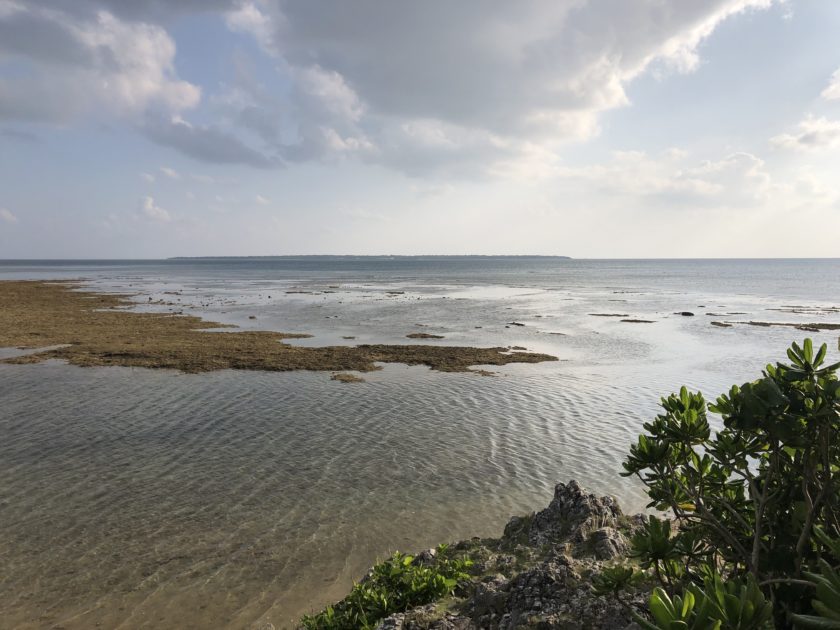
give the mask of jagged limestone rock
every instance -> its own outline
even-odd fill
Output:
[[[625,517],[614,497],[601,497],[587,492],[575,481],[556,485],[553,499],[546,509],[524,517],[514,517],[508,522],[501,539],[463,541],[452,546],[453,552],[473,558],[475,579],[462,587],[453,601],[420,607],[387,618],[377,627],[382,630],[512,630],[522,628],[537,628],[547,630],[637,630],[626,607],[613,598],[597,596],[592,589],[591,578],[605,566],[621,560],[627,554],[629,535],[645,521],[641,515]],[[643,606],[644,592],[627,593],[627,603],[638,608]]]
[[[625,556],[629,550],[629,546],[624,536],[616,529],[612,527],[605,527],[594,531],[590,537],[596,557],[601,560],[610,560],[616,558]]]
[[[622,512],[616,499],[610,496],[598,497],[594,494],[586,492],[574,479],[567,484],[560,483],[555,486],[554,497],[548,507],[533,516],[528,532],[528,539],[531,545],[541,545],[559,542],[564,539],[572,538],[571,542],[580,543],[587,540],[592,531],[605,527],[614,527]]]

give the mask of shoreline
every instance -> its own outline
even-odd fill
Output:
[[[310,337],[305,334],[245,330],[192,316],[135,312],[127,309],[135,305],[126,295],[82,291],[78,282],[54,281],[0,281],[0,347],[34,350],[44,350],[0,361],[9,364],[28,364],[58,358],[76,366],[117,366],[174,369],[188,374],[226,369],[274,371],[305,370],[331,372],[349,371],[368,372],[380,369],[376,363],[400,363],[408,365],[425,365],[437,371],[485,373],[474,366],[556,361],[557,357],[541,353],[513,352],[503,347],[482,348],[458,346],[404,345],[373,344],[369,345],[308,347],[286,345],[283,340]]]

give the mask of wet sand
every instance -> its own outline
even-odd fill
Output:
[[[78,366],[118,366],[173,369],[190,373],[227,369],[277,371],[301,370],[366,372],[376,370],[378,362],[428,366],[433,369],[446,372],[469,371],[472,366],[555,361],[557,357],[536,353],[512,352],[502,347],[488,348],[416,345],[379,345],[299,347],[283,343],[285,339],[302,338],[310,335],[262,331],[243,331],[230,326],[192,316],[134,312],[128,309],[137,305],[128,295],[106,294],[80,290],[78,284],[63,282],[29,281],[0,281],[0,347],[45,350],[4,360],[5,363],[35,363],[50,359],[61,359]]]

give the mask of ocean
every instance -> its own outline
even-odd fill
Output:
[[[617,495],[627,511],[643,510],[646,500],[637,482],[619,476],[622,459],[644,423],[657,413],[658,399],[685,384],[713,398],[733,384],[756,378],[766,363],[783,359],[789,342],[809,336],[830,346],[829,359],[838,360],[838,331],[806,332],[787,326],[714,326],[710,322],[840,323],[840,260],[580,260],[534,257],[305,257],[136,261],[0,261],[0,279],[76,279],[92,290],[133,294],[137,310],[187,313],[247,329],[310,333],[312,337],[287,342],[311,346],[372,343],[523,347],[557,356],[557,362],[489,367],[495,376],[435,371],[391,363],[352,384],[332,381],[328,372],[221,372],[198,374],[127,368],[79,368],[56,362],[0,367],[0,628],[289,628],[301,614],[340,598],[370,564],[394,550],[412,551],[465,537],[499,535],[509,517],[545,507],[557,482],[576,479],[596,493]],[[441,335],[440,341],[406,340],[415,331]]]

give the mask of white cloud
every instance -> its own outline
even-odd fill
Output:
[[[673,147],[666,150],[664,154],[668,159],[675,161],[679,161],[684,159],[689,156],[688,152],[683,149],[677,147]]]
[[[574,186],[582,188],[581,194],[605,195],[620,199],[639,199],[649,203],[658,199],[668,208],[734,206],[743,207],[756,205],[765,201],[774,189],[774,184],[763,160],[752,154],[743,152],[734,153],[717,160],[706,160],[690,166],[685,164],[687,154],[681,151],[679,159],[675,161],[670,151],[660,160],[639,151],[614,152],[610,162],[580,167],[563,167],[556,169],[556,176]]]
[[[394,217],[384,214],[370,211],[365,209],[357,208],[347,208],[339,210],[340,215],[353,221],[372,222],[384,224],[391,223],[394,219]]]
[[[171,221],[172,217],[168,211],[157,205],[153,197],[147,196],[142,199],[140,213],[142,217],[155,222],[167,223]]]
[[[0,81],[0,118],[57,123],[67,123],[89,112],[107,112],[119,116],[134,116],[153,107],[176,113],[194,107],[200,102],[201,94],[198,87],[177,77],[174,66],[175,43],[162,27],[148,23],[123,21],[104,9],[90,14],[39,6],[35,3],[17,4],[5,3],[15,9],[0,12],[0,70],[4,65],[17,71],[5,73]]]
[[[810,115],[799,123],[795,132],[782,134],[771,138],[771,143],[780,148],[802,151],[809,151],[832,148],[840,146],[840,121],[830,120],[824,117],[816,118]]]
[[[228,28],[236,32],[248,33],[254,36],[255,38],[262,47],[268,50],[273,48],[272,40],[273,32],[273,27],[271,21],[268,16],[264,13],[252,2],[242,2],[236,9],[226,13],[225,20]]]
[[[827,100],[836,100],[840,99],[840,68],[834,72],[828,86],[822,91],[821,96]]]
[[[342,75],[335,71],[325,70],[317,64],[297,71],[298,85],[301,91],[310,98],[313,105],[323,107],[328,113],[345,120],[355,122],[360,120],[365,109],[358,96],[354,90],[348,86]]]
[[[177,171],[171,168],[167,167],[160,167],[160,171],[167,177],[174,180],[181,180],[181,175]]]
[[[271,202],[270,201],[269,199],[261,195],[257,194],[255,197],[255,202],[260,205],[267,205]]]
[[[805,200],[811,201],[825,205],[829,205],[836,204],[838,199],[838,192],[827,185],[819,175],[815,173],[809,168],[802,168],[796,173],[790,186],[790,191],[794,194],[801,197]]]
[[[19,222],[18,217],[9,210],[5,208],[0,208],[0,220],[1,220],[9,224],[14,224]]]
[[[154,175],[146,172],[140,172],[140,177],[149,183],[153,183],[157,180],[156,179]]]

